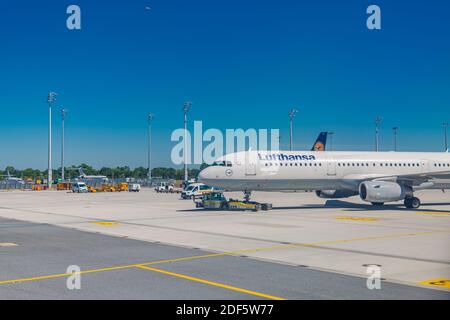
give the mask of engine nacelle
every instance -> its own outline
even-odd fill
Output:
[[[394,201],[402,200],[408,197],[412,197],[413,193],[412,189],[406,186],[399,184],[395,182],[385,181],[367,181],[360,184],[359,189],[359,193],[360,197],[363,201],[372,202],[381,202],[379,203]]]
[[[320,198],[330,199],[345,198],[357,195],[359,193],[349,190],[317,190],[316,193],[316,195]]]

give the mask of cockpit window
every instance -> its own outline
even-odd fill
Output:
[[[232,167],[232,163],[229,161],[217,161],[213,163],[213,166],[217,166]]]

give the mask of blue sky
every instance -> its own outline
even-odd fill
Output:
[[[440,151],[443,147],[442,121],[450,121],[450,26],[448,1],[325,1],[187,0],[109,1],[78,0],[71,2],[58,0],[0,2],[0,168],[10,165],[20,168],[30,167],[45,168],[47,159],[47,116],[46,95],[49,90],[59,92],[54,114],[54,168],[58,167],[60,132],[59,108],[69,108],[66,124],[67,164],[90,163],[96,167],[117,165],[146,166],[146,114],[155,113],[153,166],[170,165],[171,131],[183,125],[182,103],[186,100],[194,102],[188,120],[203,120],[203,128],[281,128],[282,147],[288,147],[288,110],[294,106],[300,111],[295,120],[295,149],[309,148],[320,130],[335,131],[334,146],[340,150],[369,150],[373,148],[373,122],[376,115],[383,116],[381,146],[383,150],[393,149],[392,126],[400,126],[399,145],[402,150]],[[80,5],[82,14],[82,30],[71,31],[66,28],[66,7],[71,4]],[[382,30],[366,29],[366,7],[374,3],[381,7]]]

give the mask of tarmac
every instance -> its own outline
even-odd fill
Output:
[[[211,211],[196,209],[192,201],[179,199],[178,194],[158,194],[145,188],[139,193],[111,193],[75,194],[68,192],[0,192],[0,299],[450,299],[450,195],[439,191],[425,191],[416,193],[424,204],[417,210],[405,209],[400,202],[375,208],[355,197],[341,200],[318,199],[313,193],[253,193],[252,200],[273,203],[272,211],[249,212]],[[81,269],[81,289],[68,290],[68,268],[73,264]],[[368,268],[372,265],[380,266],[381,289],[367,289]],[[243,198],[240,193],[230,193],[231,198]]]

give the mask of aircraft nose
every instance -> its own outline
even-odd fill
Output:
[[[207,172],[211,170],[207,170],[210,168],[206,168],[202,170],[198,175],[198,180],[199,182],[203,182],[203,183],[207,181],[209,178],[210,180],[210,174]]]
[[[201,182],[205,179],[205,169],[203,169],[203,170],[199,172],[198,177],[198,181]]]

